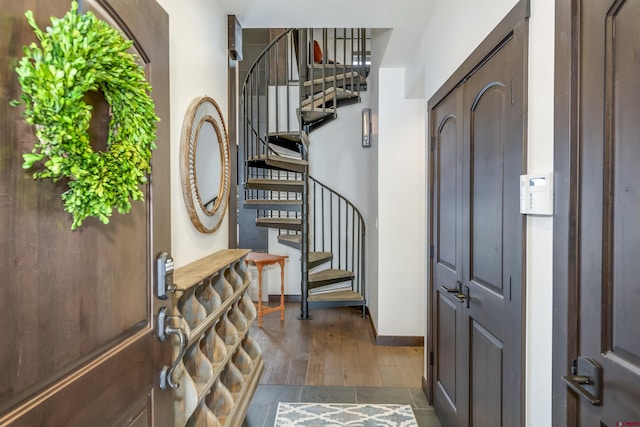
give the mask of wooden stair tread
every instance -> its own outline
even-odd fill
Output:
[[[293,192],[298,191],[302,191],[304,184],[305,183],[301,180],[269,179],[248,178],[247,182],[244,187],[251,189],[269,189],[269,187],[278,188],[283,188],[283,190],[273,190],[276,191]]]
[[[330,114],[334,114],[336,110],[335,108],[324,108],[320,107],[316,108],[314,107],[312,110],[311,106],[307,106],[302,108],[302,112],[306,114],[312,113],[323,114],[327,115]]]
[[[301,231],[302,227],[302,220],[299,218],[273,217],[260,217],[262,218],[257,218],[255,222],[256,226],[286,230]]]
[[[350,290],[341,290],[337,291],[329,292],[313,295],[308,295],[308,302],[323,302],[346,301],[364,301],[364,297],[360,294],[354,291]]]
[[[328,261],[332,259],[333,257],[333,253],[331,252],[309,252],[308,257],[309,263],[316,263],[321,262],[325,260]]]
[[[310,273],[308,278],[309,284],[323,282],[331,282],[335,283],[338,281],[344,281],[353,279],[355,275],[351,271],[335,269],[327,269],[314,273]]]
[[[308,161],[293,157],[286,156],[272,155],[268,156],[264,155],[256,156],[247,159],[246,165],[250,167],[267,168],[285,170],[296,172],[306,172],[308,165]]]
[[[307,87],[314,85],[325,83],[329,83],[335,81],[343,81],[348,84],[350,84],[353,78],[353,83],[358,84],[362,84],[366,83],[366,79],[364,79],[356,70],[351,72],[325,75],[325,77],[314,78],[313,81],[309,80],[304,82],[304,86]]]
[[[300,243],[301,241],[302,236],[298,234],[284,234],[278,236],[278,240],[287,241],[295,243]]]
[[[281,234],[277,237],[278,243],[283,245],[288,246],[292,248],[300,250],[301,246],[301,234]]]
[[[285,140],[292,142],[299,143],[301,142],[300,133],[298,132],[269,132],[267,135],[268,138],[280,139]]]
[[[272,155],[268,157],[265,155],[261,155],[259,156],[255,156],[248,159],[250,161],[256,162],[257,161],[275,161],[283,163],[290,163],[296,165],[308,166],[308,161],[291,157],[285,156]]]
[[[256,221],[257,224],[264,223],[268,223],[289,224],[301,224],[302,220],[300,218],[270,217],[264,217],[262,218],[257,218]]]
[[[275,199],[248,199],[250,200],[245,200],[244,204],[251,205],[257,204],[259,205],[263,204],[284,205],[301,205],[303,201],[299,200],[293,200],[278,199],[274,200]]]
[[[331,87],[323,91],[311,96],[302,101],[301,105],[305,107],[313,103],[314,107],[317,109],[324,103],[337,99],[338,101],[346,99],[355,98],[359,96],[355,93],[346,89]]]
[[[312,251],[314,252],[309,252],[308,257],[308,268],[311,269],[328,262],[333,259],[333,252],[320,252]]]
[[[286,146],[287,144],[279,140],[279,142],[275,142],[271,139],[269,142],[269,148],[272,152],[272,155],[269,156],[270,160],[273,157],[290,159],[297,160],[301,160],[300,156],[299,145],[297,144],[294,146]],[[294,144],[289,142],[288,144]]]
[[[303,108],[303,111],[301,111],[301,115],[302,121],[304,126],[310,126],[309,131],[328,123],[336,118],[335,112],[335,108],[326,108],[324,109],[320,108],[312,110],[308,106]]]
[[[281,199],[274,200],[270,199],[249,199],[244,201],[243,206],[248,209],[268,210],[297,212],[301,211],[302,207],[302,201],[293,199],[289,200]]]

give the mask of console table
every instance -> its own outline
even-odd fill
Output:
[[[264,314],[280,311],[280,320],[284,321],[284,311],[285,307],[284,300],[284,261],[289,256],[254,252],[250,252],[245,259],[245,263],[255,265],[258,271],[258,301],[257,305],[258,323],[259,327],[262,327],[262,320]],[[273,265],[277,263],[280,265],[281,275],[280,305],[275,307],[263,306],[262,301],[262,270],[265,265]]]
[[[175,419],[172,424],[178,427],[191,426],[240,427],[243,422],[264,365],[259,345],[249,334],[250,325],[256,318],[256,309],[248,295],[250,275],[244,259],[250,250],[226,249],[174,270],[174,280],[176,290],[171,299],[171,316],[165,320],[171,323],[167,329],[172,337],[174,363],[164,376],[167,387],[173,389]]]

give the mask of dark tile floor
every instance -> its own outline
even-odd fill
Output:
[[[411,405],[419,427],[442,427],[433,409],[428,403],[421,389],[413,388],[359,387],[324,386],[297,386],[275,385],[259,385],[249,408],[245,422],[242,426],[249,427],[269,427],[273,426],[279,402],[351,403],[404,404]]]

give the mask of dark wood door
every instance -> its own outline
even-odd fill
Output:
[[[449,426],[464,425],[468,412],[468,380],[466,372],[468,352],[465,335],[466,331],[462,324],[464,307],[459,302],[458,289],[463,279],[463,235],[462,231],[463,209],[463,90],[458,87],[431,111],[431,118],[433,149],[431,169],[433,183],[432,216],[434,250],[432,299],[434,354],[433,384],[434,382],[433,403],[443,424]]]
[[[157,114],[161,119],[158,130],[157,150],[154,154],[152,184],[145,189],[146,202],[135,202],[129,215],[114,214],[108,226],[89,218],[78,231],[70,231],[71,216],[63,211],[60,195],[66,188],[66,182],[36,181],[21,167],[22,153],[30,151],[35,141],[33,130],[23,122],[20,108],[9,107],[9,101],[20,96],[14,68],[22,54],[22,46],[36,40],[23,15],[26,10],[32,10],[41,29],[48,25],[50,16],[61,17],[69,8],[69,0],[9,0],[4,2],[0,16],[0,54],[4,58],[0,74],[0,271],[3,277],[0,293],[0,330],[4,331],[0,351],[0,425],[25,426],[55,426],[172,425],[171,393],[158,390],[158,377],[162,364],[170,364],[171,352],[168,344],[161,344],[154,333],[155,318],[159,305],[152,290],[154,253],[170,249],[169,144],[168,15],[152,0],[83,1],[82,9],[91,10],[135,40],[135,49],[141,56],[152,85]],[[106,140],[108,107],[98,95],[92,123],[92,142],[98,150]]]
[[[445,426],[514,426],[523,424],[523,380],[523,251],[524,221],[519,212],[519,175],[523,174],[525,83],[525,23],[521,20],[520,27],[510,32],[463,80],[459,85],[431,109],[432,161],[432,184],[433,280],[431,297],[433,362],[433,401],[438,415]]]
[[[463,203],[463,292],[466,296],[463,324],[468,341],[469,425],[491,427],[520,425],[522,416],[521,402],[524,394],[522,378],[523,314],[523,248],[524,220],[519,211],[519,176],[523,173],[524,125],[523,107],[524,67],[521,34],[516,32],[464,84],[464,104],[465,120],[464,151],[465,155]]]
[[[579,426],[601,426],[640,425],[640,264],[637,259],[640,252],[640,136],[640,0],[591,0],[581,2],[582,47],[579,67],[580,83],[578,131],[580,160],[579,165],[578,246],[577,325],[570,325],[570,339],[577,344],[576,353],[569,358],[587,357],[599,369],[594,377],[589,369],[589,362],[583,359],[571,370],[572,360],[567,360],[567,378],[590,376],[591,384],[572,384],[571,399],[577,399]],[[601,376],[601,388],[593,384]]]

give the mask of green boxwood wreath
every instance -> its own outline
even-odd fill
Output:
[[[16,69],[22,90],[21,99],[25,105],[25,122],[35,126],[37,141],[32,153],[23,154],[25,170],[40,165],[33,178],[69,179],[68,188],[62,195],[65,210],[72,214],[73,220],[71,228],[76,229],[88,216],[96,216],[104,223],[108,223],[114,207],[122,214],[131,211],[131,200],[144,200],[144,195],[138,186],[147,182],[147,175],[150,171],[151,151],[155,146],[157,118],[154,103],[148,94],[151,89],[136,56],[127,52],[133,42],[123,38],[118,31],[89,12],[83,14],[78,11],[78,4],[74,1],[69,12],[61,19],[51,18],[51,26],[42,31],[35,22],[32,11],[28,11],[25,15],[40,44],[32,43],[24,48],[24,56]],[[83,99],[87,91],[101,91],[110,106],[109,132],[106,152],[97,152],[92,149],[88,132],[91,118],[91,107]]]

